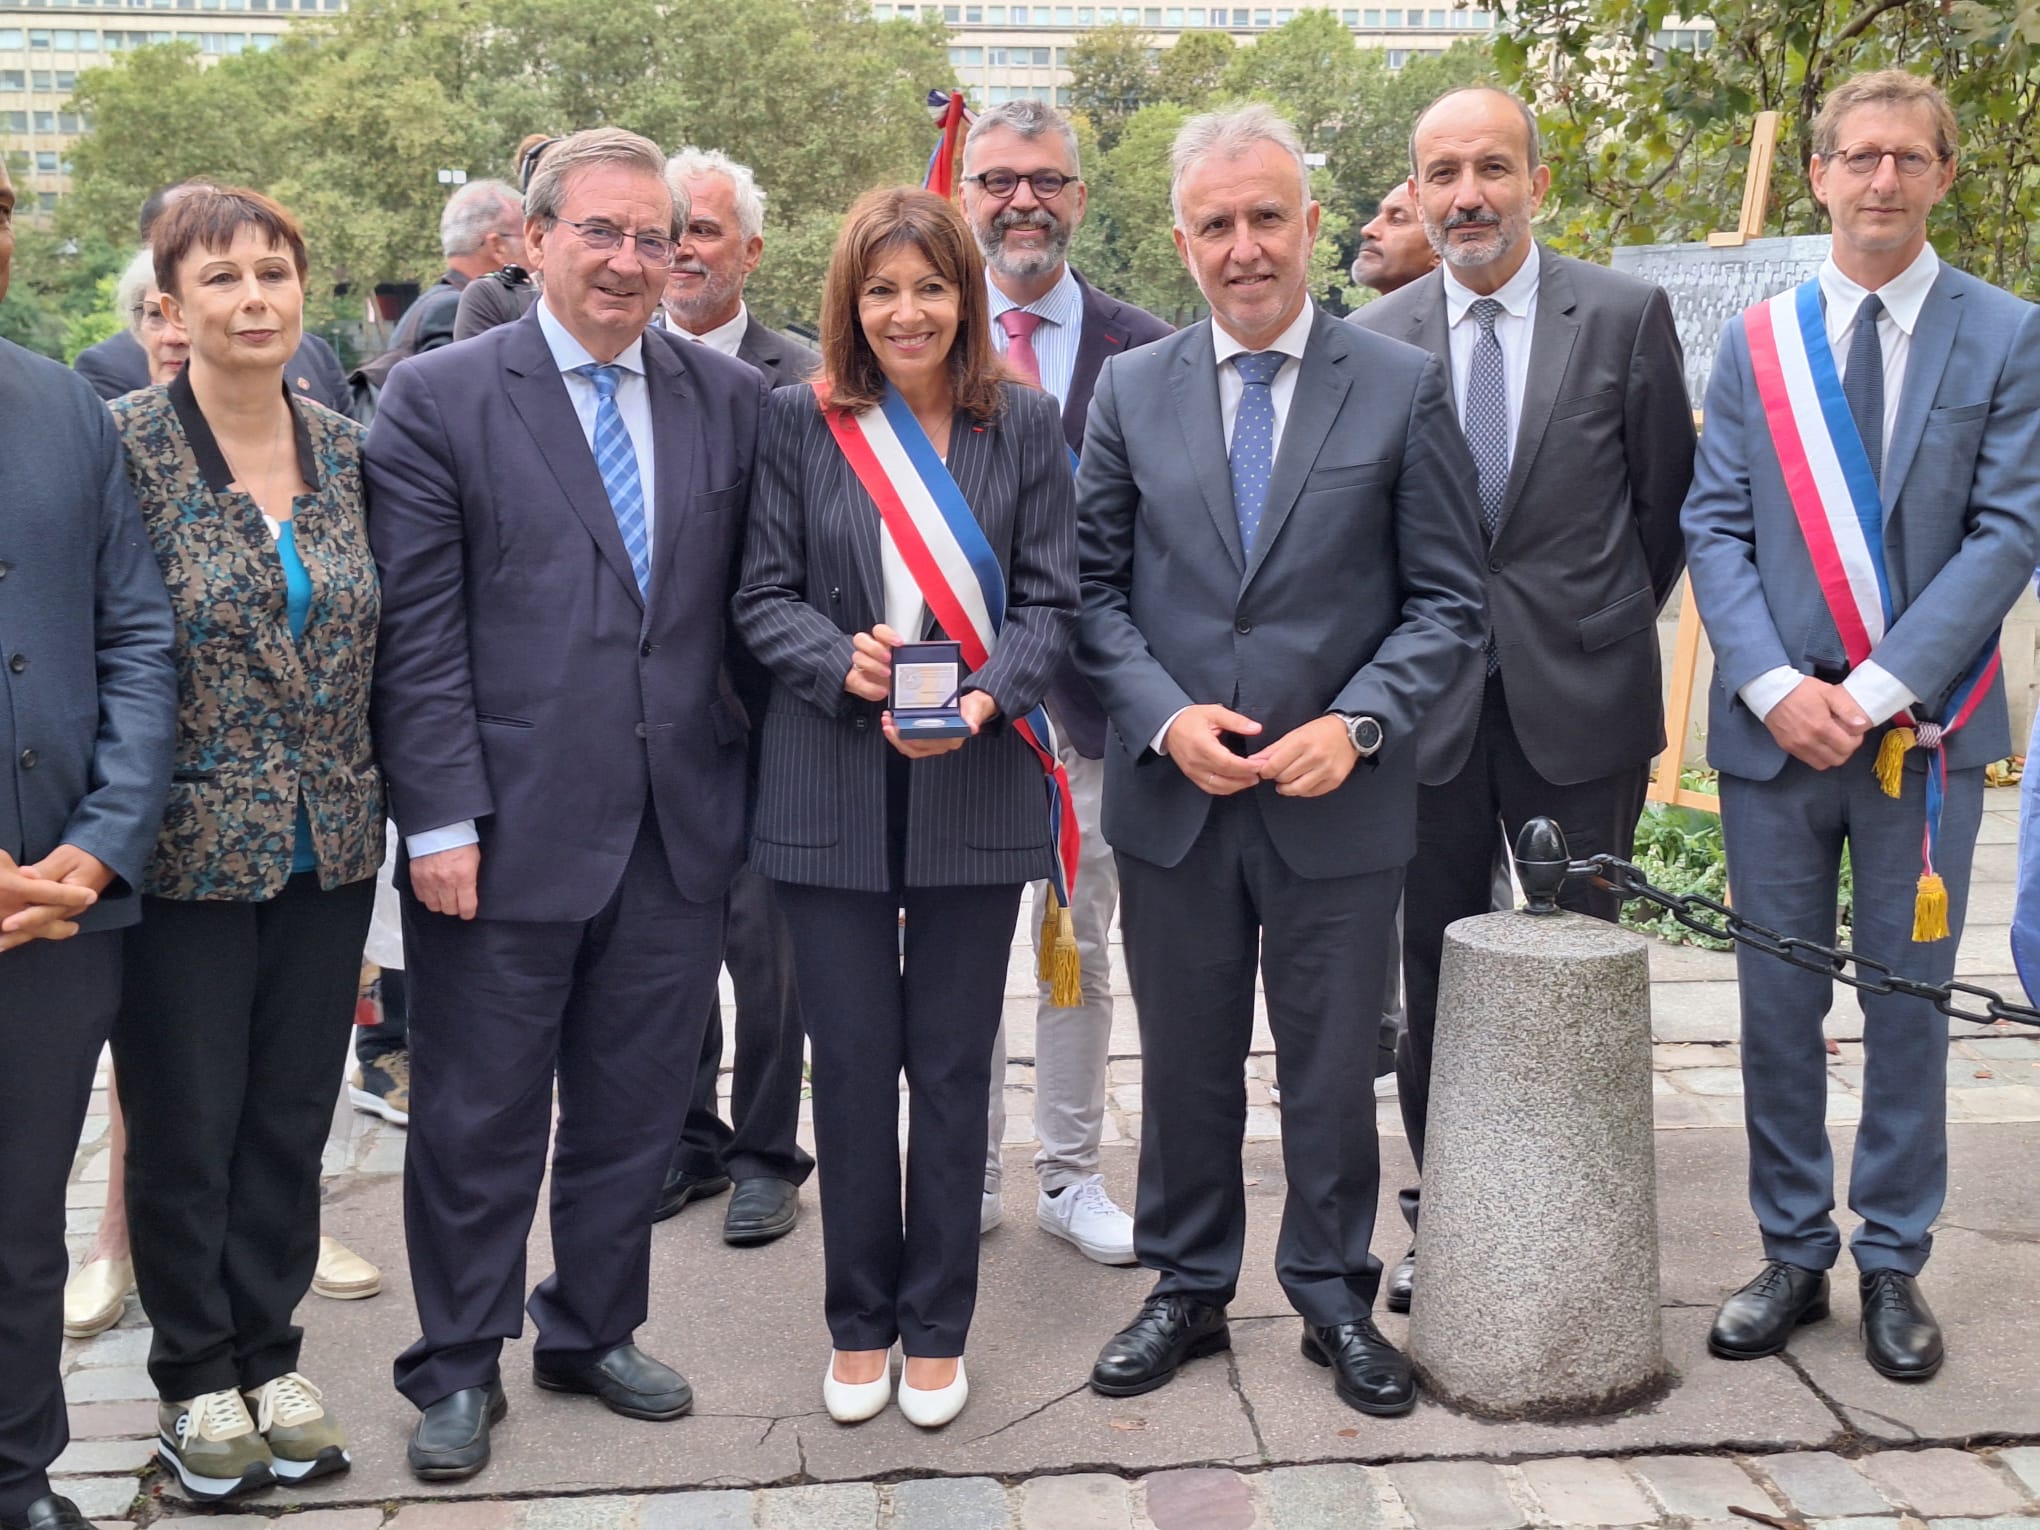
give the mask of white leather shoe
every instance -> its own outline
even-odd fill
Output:
[[[883,1410],[891,1399],[891,1357],[888,1351],[885,1369],[880,1377],[868,1383],[856,1384],[839,1381],[834,1374],[834,1351],[824,1377],[823,1394],[826,1410],[834,1422],[849,1424],[868,1420]]]
[[[948,1386],[926,1391],[906,1384],[903,1375],[898,1394],[899,1410],[910,1422],[924,1429],[938,1428],[952,1421],[962,1410],[968,1398],[969,1388],[963,1358],[958,1356],[956,1377]]]
[[[980,1226],[981,1235],[988,1233],[1000,1225],[1003,1219],[1003,1206],[1002,1191],[994,1189],[982,1192]]]

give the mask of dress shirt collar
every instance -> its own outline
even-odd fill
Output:
[[[1290,325],[1265,348],[1301,360],[1315,319],[1315,304],[1308,297],[1300,312]],[[1221,367],[1234,355],[1248,352],[1251,348],[1233,337],[1214,317],[1210,324],[1216,363]]]
[[[1483,297],[1493,297],[1510,316],[1521,319],[1527,316],[1531,302],[1537,291],[1541,266],[1541,252],[1533,238],[1523,263],[1502,287],[1490,295],[1476,292],[1460,281],[1449,263],[1440,263],[1449,327],[1457,326],[1477,300]]]
[[[1887,311],[1904,335],[1912,336],[1925,301],[1941,268],[1938,255],[1929,242],[1905,270],[1876,290]],[[1854,322],[1861,303],[1870,291],[1842,273],[1830,254],[1823,262],[1817,277],[1826,303],[1828,333],[1831,345]]]
[[[540,326],[556,365],[562,373],[569,373],[578,367],[598,364],[586,347],[568,331],[542,296],[534,305]],[[642,352],[643,341],[640,335],[611,364],[625,371],[642,376],[646,372]]]
[[[1046,322],[1066,328],[1081,322],[1083,301],[1082,292],[1070,267],[1065,263],[1060,277],[1054,286],[1038,300],[1024,304],[1017,303],[1000,289],[988,270],[986,279],[990,300],[990,316],[995,325],[1001,313],[1016,308],[1039,315]]]
[[[659,322],[668,332],[703,345],[724,355],[735,356],[749,325],[748,306],[740,301],[738,311],[732,319],[706,332],[698,334],[686,329],[662,309],[657,316]]]

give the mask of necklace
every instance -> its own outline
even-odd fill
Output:
[[[227,452],[224,442],[220,442],[220,449],[235,480],[257,505],[264,515],[273,521],[281,519],[270,514],[270,508],[264,497],[273,498],[274,478],[283,440],[289,433],[290,405],[284,403],[285,416],[272,436],[268,460],[261,481],[262,492],[258,493],[253,481],[236,463],[232,454]]]

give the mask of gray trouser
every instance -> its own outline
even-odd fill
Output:
[[[1046,982],[1039,985],[1035,1029],[1035,1132],[1041,1142],[1034,1161],[1041,1188],[1053,1191],[1098,1173],[1113,1006],[1109,946],[1110,930],[1118,896],[1117,866],[1099,828],[1104,763],[1078,755],[1065,740],[1059,753],[1068,775],[1083,844],[1071,913],[1082,966],[1082,1003],[1074,1009],[1053,1008]],[[1001,1146],[1005,1131],[1006,1038],[1003,1024],[993,1046],[985,1188],[995,1190],[1001,1182]],[[1029,916],[1038,958],[1042,912],[1052,895],[1045,881],[1034,885]]]

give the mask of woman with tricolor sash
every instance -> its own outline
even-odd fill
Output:
[[[1078,602],[1071,466],[1053,399],[1008,380],[992,348],[981,259],[963,218],[945,198],[905,188],[870,192],[852,208],[832,253],[822,312],[822,376],[812,389],[780,389],[763,419],[735,627],[772,677],[749,864],[779,884],[809,1026],[832,1355],[823,1390],[829,1414],[844,1424],[875,1416],[892,1397],[890,1348],[901,1345],[900,1411],[923,1428],[947,1424],[966,1401],[965,1346],[976,1297],[984,1106],[1019,900],[1025,884],[1049,876],[1067,893],[1076,847],[1041,699],[1070,636]],[[910,738],[889,709],[894,648],[923,640],[956,643],[961,657],[958,737]],[[904,1204],[897,1132],[899,1076],[909,1089]]]

